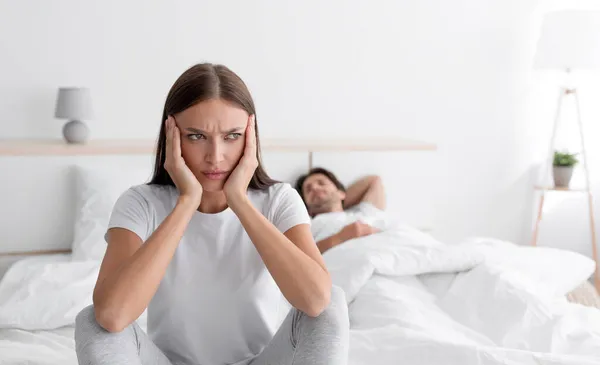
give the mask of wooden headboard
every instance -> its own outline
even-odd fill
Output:
[[[81,145],[71,145],[59,140],[0,140],[0,169],[4,178],[0,192],[0,216],[2,220],[0,228],[0,256],[20,256],[70,252],[74,214],[74,185],[67,171],[74,163],[92,166],[104,163],[126,166],[152,166],[155,142],[151,140],[100,140]],[[437,150],[436,145],[412,140],[382,138],[369,140],[349,141],[261,139],[261,155],[266,168],[270,175],[279,180],[292,183],[300,174],[315,166],[322,166],[333,170],[345,184],[364,174],[382,174],[387,191],[388,207],[424,230],[431,230],[434,199],[431,195],[431,184],[435,179],[437,169],[430,153],[422,153]]]

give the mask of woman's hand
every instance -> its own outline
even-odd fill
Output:
[[[172,116],[168,116],[166,122],[166,156],[164,166],[180,193],[180,196],[189,198],[199,205],[202,197],[203,190],[202,186],[195,176],[186,164],[181,153],[181,142],[180,131],[176,125],[175,120]]]
[[[243,154],[240,160],[228,178],[223,189],[227,200],[230,205],[232,201],[246,196],[247,189],[256,169],[258,166],[256,142],[255,121],[255,115],[249,115],[245,136],[245,146]]]

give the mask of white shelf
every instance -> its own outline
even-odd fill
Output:
[[[355,141],[349,140],[342,141],[314,140],[306,140],[266,139],[261,141],[261,149],[270,150],[304,152],[330,152],[373,151],[408,151],[412,150],[417,151],[436,150],[437,146],[434,144],[418,141],[403,139],[388,139],[375,139]]]
[[[94,155],[117,154],[148,154],[153,153],[154,141],[138,140],[103,140],[91,141],[85,144],[68,144],[61,140],[2,140],[0,143],[0,156],[38,156],[61,155]]]
[[[155,141],[149,140],[94,140],[84,144],[68,144],[62,140],[0,140],[0,156],[40,156],[63,155],[104,155],[135,154],[154,154]],[[261,150],[289,152],[323,152],[328,151],[332,152],[367,151],[430,151],[438,149],[435,144],[403,139],[377,139],[357,141],[319,141],[311,140],[307,141],[278,139],[263,139],[261,143]]]
[[[574,192],[588,192],[589,190],[590,189],[584,188],[575,188],[567,187],[541,186],[536,186],[535,188],[536,190],[553,191]]]

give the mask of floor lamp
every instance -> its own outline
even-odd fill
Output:
[[[600,68],[600,11],[558,11],[549,13],[544,18],[541,34],[537,47],[534,67],[538,69],[552,69],[566,71],[567,75],[571,70],[595,69]],[[594,204],[590,184],[587,154],[579,104],[578,90],[574,87],[562,87],[556,109],[552,135],[549,147],[549,153],[544,178],[548,176],[548,170],[552,164],[557,128],[562,104],[566,96],[573,96],[575,100],[576,112],[581,144],[581,152],[586,184],[584,189],[557,188],[543,185],[536,188],[541,192],[531,245],[537,245],[539,226],[542,218],[545,194],[555,190],[583,193],[587,194],[588,199],[592,252],[593,259],[596,263],[596,270],[594,276],[594,284],[597,290],[600,291],[600,270],[595,223]]]

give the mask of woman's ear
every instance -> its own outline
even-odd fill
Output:
[[[338,194],[340,198],[340,200],[343,200],[341,201],[345,200],[346,196],[346,193],[343,191],[338,189]]]

